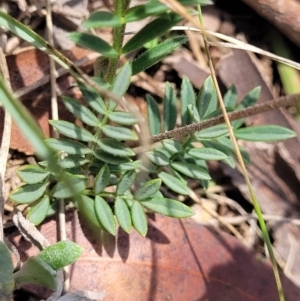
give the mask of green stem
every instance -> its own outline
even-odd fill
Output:
[[[257,215],[260,226],[269,254],[272,265],[274,275],[277,287],[279,299],[280,301],[284,301],[285,299],[278,269],[271,242],[269,236],[265,222],[257,199],[252,185],[243,159],[239,148],[225,107],[216,78],[214,68],[211,59],[208,44],[206,32],[203,23],[203,19],[200,5],[197,5],[198,10],[199,14],[199,19],[202,31],[203,38],[205,47],[205,51],[207,55],[210,69],[215,88],[217,93],[220,106],[224,120],[228,128],[229,134],[234,146],[235,152],[239,163],[252,200],[255,211]]]
[[[300,78],[299,71],[292,67],[279,62],[276,62],[277,67],[278,71],[285,93],[288,95],[300,93]],[[272,51],[276,54],[289,59],[292,59],[292,54],[290,50],[287,42],[283,35],[279,33],[280,32],[274,29],[271,33],[270,39]],[[297,120],[300,121],[300,106],[299,101],[296,106],[297,108]]]
[[[123,39],[123,35],[125,28],[126,25],[122,25],[122,26],[114,28],[113,35],[113,48],[120,54],[122,49]],[[118,57],[109,59],[109,61],[107,71],[105,78],[106,81],[111,84],[113,81],[118,67],[120,55]]]
[[[119,53],[119,57],[109,59],[109,61],[107,71],[105,78],[105,79],[108,83],[112,83],[113,81],[118,67],[120,55],[122,50],[123,39],[125,30],[126,24],[123,25],[119,27],[115,27],[113,31],[113,48]],[[114,0],[114,5],[115,13],[118,17],[122,18],[125,11],[128,7],[130,3],[130,0]]]
[[[124,1],[122,0],[114,0],[114,4],[115,14],[119,17],[121,17],[123,15],[124,7]]]

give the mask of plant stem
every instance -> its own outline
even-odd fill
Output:
[[[125,23],[124,25],[123,25],[119,27],[115,27],[113,30],[113,48],[119,53],[119,57],[109,59],[109,61],[107,71],[105,78],[105,79],[108,83],[112,83],[113,81],[118,67],[119,61],[120,56],[122,48],[124,33],[126,25]],[[125,1],[123,0],[114,0],[115,15],[116,14],[119,18],[123,17],[123,15],[126,9],[129,5],[130,4],[130,0]]]
[[[223,100],[221,94],[217,81],[212,62],[210,55],[205,28],[204,28],[201,9],[200,5],[198,4],[199,19],[202,31],[203,38],[205,47],[205,51],[207,55],[212,78],[215,86],[219,102],[220,107],[222,111],[223,116],[229,132],[229,135],[233,143],[237,159],[239,163],[253,203],[254,208],[257,215],[258,219],[269,254],[272,265],[274,275],[277,287],[279,297],[280,301],[284,301],[285,299],[278,268],[270,239],[266,225],[257,199],[247,170],[235,137]]]
[[[277,99],[259,104],[237,111],[231,112],[227,114],[230,121],[231,121],[251,116],[266,112],[277,108],[296,105],[295,104],[300,102],[300,94],[293,95],[285,96]],[[151,144],[159,142],[166,139],[171,139],[191,134],[210,127],[224,123],[224,117],[221,115],[201,122],[188,125],[169,131],[156,135],[151,137]],[[139,141],[131,141],[126,144],[131,146],[129,147],[134,147],[139,146]]]
[[[2,140],[0,146],[1,146],[0,151],[0,241],[4,241],[3,224],[3,219],[5,199],[5,173],[9,151],[11,133],[12,123],[12,118],[8,111],[5,109],[4,126],[2,136]],[[6,61],[5,56],[2,49],[0,49],[0,75],[4,80],[6,85],[10,88],[10,80],[8,68]]]
[[[121,53],[122,46],[123,40],[123,34],[125,29],[125,25],[122,25],[122,26],[114,28],[113,33],[113,48],[119,53]],[[105,78],[106,81],[111,84],[113,81],[118,67],[120,55],[118,57],[114,58],[110,58],[109,61]]]

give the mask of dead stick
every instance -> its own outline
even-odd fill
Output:
[[[237,111],[228,113],[228,116],[231,121],[251,116],[269,111],[277,108],[295,105],[298,102],[300,102],[300,94],[296,94],[292,95],[286,96],[259,104]],[[151,137],[150,142],[152,144],[159,142],[166,139],[172,139],[195,133],[201,130],[217,125],[224,123],[224,119],[223,116],[219,116],[197,123],[192,124],[159,134]],[[135,147],[139,146],[139,141],[131,141],[126,144],[131,147]]]
[[[7,112],[5,112],[4,127],[2,137],[0,152],[0,241],[3,241],[4,237],[3,230],[3,216],[4,212],[5,194],[5,172],[6,168],[9,149],[11,133],[11,129],[12,123],[11,115]],[[10,81],[8,69],[5,56],[3,52],[2,48],[0,48],[0,74],[4,80],[6,85],[10,87]]]

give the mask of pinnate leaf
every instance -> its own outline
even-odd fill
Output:
[[[148,229],[147,219],[143,209],[141,205],[138,201],[135,201],[131,207],[131,214],[132,222],[134,227],[141,236],[146,236]]]
[[[80,85],[79,86],[81,91],[85,99],[91,108],[92,108],[97,112],[104,115],[107,113],[107,109],[105,104],[103,100],[99,94],[91,88]]]
[[[104,11],[98,11],[96,12],[91,14],[88,19],[84,21],[82,25],[86,28],[88,29],[95,28],[112,27],[116,27],[122,25],[122,21],[114,14],[110,12]]]
[[[113,235],[117,234],[116,233],[116,225],[114,217],[112,210],[106,201],[101,197],[97,195],[95,198],[95,210],[96,214],[102,225],[107,231]]]
[[[136,200],[140,200],[148,198],[158,191],[161,185],[161,180],[159,179],[156,179],[148,181],[143,185],[135,192],[134,197]]]
[[[117,196],[114,207],[114,212],[118,222],[120,226],[126,233],[130,233],[131,227],[132,227],[131,218],[130,212],[128,207],[126,203],[122,198],[118,197]]]
[[[136,171],[134,170],[130,170],[126,172],[125,172],[122,176],[119,182],[118,183],[116,190],[116,194],[118,195],[122,195],[130,188],[134,181],[136,177]]]
[[[164,5],[157,0],[151,0],[153,1],[149,1],[145,4],[133,7],[128,10],[125,16],[125,21],[126,23],[140,20],[150,16],[158,15],[168,11],[168,7]],[[209,0],[181,0],[177,1],[184,5],[190,5],[198,3],[199,4],[204,5],[211,4],[213,3]]]
[[[166,87],[163,101],[164,111],[163,109],[164,115],[164,130],[167,131],[174,129],[175,125],[176,125],[177,113],[177,109],[176,104],[177,102],[176,97],[176,93],[175,91],[169,83],[166,83]]]
[[[177,48],[183,44],[187,41],[187,37],[183,36],[176,36],[178,37],[171,38],[166,40],[155,47],[144,52],[135,60],[133,61],[132,66],[132,74],[134,75],[148,68],[157,63]]]
[[[238,109],[241,109],[246,108],[255,104],[260,96],[261,88],[259,85],[258,87],[256,87],[249,92],[247,94],[242,100],[238,106]]]
[[[130,63],[128,61],[120,70],[116,76],[113,83],[112,92],[116,94],[116,95],[123,96],[126,92],[130,84],[132,73],[132,68]]]
[[[196,133],[196,137],[199,139],[212,139],[220,137],[228,134],[228,130],[226,125],[225,124],[221,124],[219,125],[214,126],[201,130],[200,132]]]
[[[82,191],[86,188],[87,183],[87,179],[85,176],[77,175],[73,175],[69,174],[68,177],[68,181],[60,181],[56,184],[55,184],[51,190],[54,198],[69,198]]]
[[[188,106],[191,105],[195,106],[196,101],[195,94],[192,84],[186,76],[184,76],[182,81],[181,88],[181,116],[182,124],[183,126],[188,124],[191,123],[191,119],[189,114],[188,111]]]
[[[132,113],[128,112],[123,112],[113,111],[115,112],[111,112],[108,114],[108,118],[112,121],[118,124],[123,125],[132,125],[136,124],[138,120],[137,119]]]
[[[169,160],[167,156],[163,153],[159,151],[155,150],[154,151],[150,151],[146,153],[146,154],[150,161],[157,165],[161,166],[165,166],[169,165]]]
[[[200,118],[201,119],[215,111],[217,108],[218,101],[215,88],[212,79],[210,75],[204,82],[199,92],[197,97],[196,104]]]
[[[49,209],[50,207],[50,200],[49,196],[45,195],[35,204],[31,207],[27,214],[27,219],[35,225],[39,225],[46,217]]]
[[[187,195],[190,193],[190,189],[188,188],[187,183],[182,181],[176,177],[168,173],[164,172],[160,172],[158,175],[158,176],[162,181],[165,185],[175,192],[182,195]]]
[[[185,162],[178,162],[180,161],[171,163],[171,167],[185,175],[191,178],[199,179],[207,179],[207,180],[211,179],[211,178],[206,170],[203,168],[194,164]]]
[[[113,139],[109,138],[102,138],[97,141],[97,143],[101,149],[107,152],[117,156],[134,156],[135,154],[131,149],[127,147],[122,143]]]
[[[59,120],[50,120],[49,123],[61,134],[67,137],[79,140],[88,142],[92,142],[94,139],[93,135],[88,131],[85,129],[80,127],[73,123],[65,121]]]
[[[162,143],[164,147],[165,148],[166,148],[169,153],[173,154],[177,154],[183,152],[183,149],[181,143],[175,140],[169,139],[165,139],[167,140],[163,140]]]
[[[136,133],[131,130],[126,128],[108,125],[106,125],[102,127],[102,129],[105,135],[111,138],[118,140],[136,140],[138,139]]]
[[[85,106],[80,103],[76,100],[70,97],[64,96],[62,98],[65,105],[68,110],[81,121],[90,126],[95,127],[99,125],[100,123],[97,117]]]
[[[103,229],[103,227],[100,222],[96,214],[95,209],[95,201],[91,198],[85,195],[82,195],[79,200],[77,205],[78,205],[79,212],[84,219],[92,225],[96,227],[97,228]]]
[[[99,149],[94,152],[95,157],[106,163],[108,163],[114,165],[121,165],[119,164],[130,162],[130,160],[128,157],[120,156],[116,156],[116,155],[112,153],[108,153],[100,149]]]
[[[86,33],[74,32],[69,35],[69,38],[73,41],[78,44],[101,54],[107,57],[113,58],[118,56],[118,54],[109,44],[99,37]]]
[[[89,163],[89,160],[82,156],[78,155],[73,155],[69,154],[71,155],[63,156],[57,160],[57,164],[61,167],[65,169],[69,169],[81,166],[85,164]]]
[[[129,9],[126,14],[124,18],[126,23],[140,20],[149,16],[160,14],[167,11],[167,7],[156,0],[152,1],[148,1],[146,4],[135,6]]]
[[[93,189],[95,194],[100,194],[109,183],[110,177],[110,170],[107,164],[104,164],[103,166],[98,173],[95,179],[95,181]]]
[[[39,183],[35,184],[26,184],[20,187],[13,191],[10,197],[14,202],[21,204],[28,204],[33,202],[37,200],[43,196],[49,183]]]
[[[180,18],[172,14],[170,19],[162,18],[158,18],[154,20],[149,23],[133,36],[125,45],[121,51],[125,54],[142,47],[143,45],[152,40],[163,35],[166,31],[176,24],[180,19]]]
[[[231,108],[235,108],[237,103],[237,91],[235,86],[233,84],[228,90],[224,96],[223,100],[224,102],[225,107]]]
[[[88,147],[83,144],[76,141],[74,141],[66,139],[58,138],[60,139],[54,138],[50,138],[45,140],[48,145],[54,150],[58,152],[64,152],[68,154],[87,155],[85,154],[91,153],[91,151]]]
[[[217,141],[213,141],[203,140],[202,143],[205,147],[209,148],[213,148],[220,151],[228,156],[228,157],[222,160],[223,162],[227,164],[234,169],[235,165],[235,161],[233,157],[234,155],[235,157],[235,151],[232,142],[229,138],[223,137],[217,139]],[[249,155],[246,151],[245,149],[240,146],[239,146],[242,156],[246,164],[250,164],[250,159]]]
[[[160,115],[159,109],[157,103],[153,97],[147,94],[146,96],[147,104],[147,112],[149,127],[151,136],[152,135],[156,135],[160,133],[161,124]]]
[[[193,122],[197,122],[198,123],[200,122],[200,118],[199,114],[195,105],[189,104],[188,107],[188,114],[190,118]]]
[[[167,198],[157,198],[155,197],[148,200],[142,200],[141,203],[146,208],[158,213],[168,216],[178,218],[185,218],[194,215],[194,212],[187,206],[180,202]]]
[[[236,130],[235,133],[236,138],[245,140],[250,141],[260,141],[269,142],[288,139],[296,136],[295,132],[287,128],[281,126],[273,125],[263,125],[259,126],[255,126],[243,128]]]
[[[191,156],[199,159],[208,160],[221,160],[227,158],[227,155],[220,151],[213,148],[191,148],[187,153]]]
[[[46,179],[49,175],[49,172],[42,168],[36,165],[26,165],[22,166],[16,171],[18,176],[19,176],[22,181],[28,184],[32,184],[41,182]]]

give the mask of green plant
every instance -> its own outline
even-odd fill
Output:
[[[2,242],[0,242],[0,261],[1,265],[0,282],[0,300],[12,300],[12,293],[15,287],[19,287],[23,284],[37,284],[45,286],[54,291],[58,288],[57,271],[62,268],[74,262],[80,255],[83,251],[81,247],[74,243],[69,241],[61,241],[42,250],[37,256],[29,257],[28,259],[17,272],[14,272],[13,264],[10,252],[7,246]]]
[[[51,138],[42,143],[40,135],[28,121],[27,134],[35,139],[37,149],[44,160],[38,166],[30,165],[24,166],[17,171],[24,184],[11,194],[11,199],[19,204],[29,204],[28,219],[35,224],[40,224],[56,204],[58,199],[72,200],[79,211],[90,223],[99,228],[115,234],[117,230],[117,222],[126,232],[130,232],[132,226],[144,237],[147,233],[147,223],[145,211],[151,211],[178,218],[187,217],[193,214],[190,208],[177,200],[164,197],[160,190],[162,183],[176,194],[186,195],[190,193],[188,179],[198,179],[204,188],[208,187],[210,179],[206,160],[221,160],[232,167],[235,166],[235,149],[228,135],[228,128],[223,124],[217,125],[192,133],[188,131],[189,126],[212,118],[221,114],[218,104],[216,91],[211,77],[207,78],[197,96],[188,78],[183,79],[180,92],[180,116],[182,128],[176,130],[178,101],[175,89],[167,82],[163,103],[163,113],[160,117],[158,105],[153,96],[147,95],[147,122],[150,134],[160,143],[145,153],[148,161],[142,156],[139,160],[137,150],[129,146],[133,140],[142,140],[144,133],[144,119],[122,99],[128,89],[132,75],[142,71],[158,62],[188,40],[185,36],[171,37],[141,53],[134,61],[125,63],[118,71],[120,57],[141,48],[147,43],[163,35],[180,20],[179,16],[169,11],[167,7],[155,0],[133,8],[128,8],[129,1],[114,0],[115,12],[95,12],[83,25],[88,29],[102,27],[114,27],[113,42],[111,46],[100,38],[84,32],[71,33],[70,39],[103,55],[95,65],[97,77],[89,78],[40,37],[5,14],[0,12],[0,24],[7,27],[40,49],[47,52],[74,75],[86,102],[84,105],[69,97],[63,97],[64,104],[71,113],[82,122],[82,126],[61,120],[51,120],[51,125],[65,138]],[[240,139],[256,141],[272,141],[294,137],[294,132],[278,126],[243,127],[244,119],[232,121],[235,136]],[[259,95],[259,87],[251,90],[238,106],[235,87],[231,87],[224,97],[224,104],[228,111],[240,110],[254,105]],[[123,34],[126,23],[136,21],[149,16],[156,17],[123,46]],[[18,106],[3,85],[2,93],[3,105],[27,124]],[[182,4],[209,4],[207,0],[192,1],[182,0]],[[245,149],[241,148],[244,160],[250,164],[250,159]],[[160,135],[165,132],[178,139],[164,139]],[[130,112],[120,111],[117,104],[128,106]],[[138,124],[142,132],[140,138],[134,128]],[[115,186],[114,192],[106,190],[107,186]]]
[[[26,217],[35,224],[42,223],[50,208],[59,199],[68,199],[76,194],[81,196],[74,203],[90,223],[113,234],[117,231],[116,220],[125,232],[130,232],[132,225],[144,237],[147,232],[147,223],[144,209],[179,218],[191,216],[193,213],[189,207],[173,199],[165,198],[159,190],[162,183],[178,194],[189,195],[188,178],[198,179],[204,188],[208,187],[210,178],[206,160],[221,160],[233,167],[235,166],[234,151],[226,126],[221,124],[184,137],[180,140],[165,140],[151,151],[145,152],[150,161],[146,164],[136,158],[136,153],[123,142],[139,139],[137,135],[130,127],[138,122],[133,113],[116,110],[117,103],[111,100],[102,98],[95,90],[79,83],[81,91],[86,101],[85,105],[69,97],[63,97],[64,104],[73,115],[83,122],[83,126],[60,120],[51,120],[51,124],[64,138],[52,138],[45,141],[57,154],[57,164],[66,171],[65,175],[73,186],[73,192],[63,179],[57,180],[57,172],[53,171],[47,161],[40,162],[40,166],[27,165],[20,168],[18,174],[22,181],[26,183],[11,194],[11,199],[18,203],[30,203],[30,209]],[[105,76],[93,78],[99,85],[122,97],[127,91],[132,75],[141,71],[156,63],[187,40],[182,36],[171,38],[144,52],[131,63],[126,63],[115,75],[120,55],[140,48],[146,43],[164,33],[180,20],[175,14],[168,12],[165,6],[156,1],[128,9],[123,2],[115,13],[95,12],[83,25],[88,28],[94,28],[111,26],[115,28],[113,46],[109,45],[100,38],[87,33],[72,33],[71,38],[79,44],[101,53],[107,61]],[[189,79],[183,78],[180,96],[181,100],[181,125],[183,126],[219,115],[216,93],[211,78],[207,79],[196,96]],[[164,131],[169,131],[175,129],[177,116],[177,100],[176,91],[167,83],[163,104],[163,119],[161,120],[157,103],[152,96],[147,95],[148,121],[151,135],[157,135]],[[240,128],[243,124],[243,119],[232,122],[236,136],[246,140],[274,140],[288,138],[294,135],[291,131],[275,126]],[[122,28],[126,23],[141,19],[150,15],[157,15],[155,19],[138,32],[129,42],[122,47]],[[233,86],[225,96],[225,104],[229,111],[248,107],[254,104],[259,95],[259,89],[252,90],[236,108],[237,95]],[[117,186],[114,192],[105,191],[106,186]],[[243,149],[244,160],[249,163],[251,159]],[[95,183],[88,185],[88,180],[91,175]],[[135,183],[136,191],[132,194],[131,187]],[[195,147],[196,142],[203,144],[201,148]],[[182,1],[188,4],[196,1]],[[198,1],[203,4],[208,1]]]

